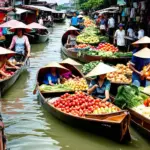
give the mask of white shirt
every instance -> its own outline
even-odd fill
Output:
[[[111,17],[108,21],[108,28],[114,28],[115,26],[115,21],[113,17]]]
[[[43,19],[39,19],[38,22],[40,25],[43,25]]]
[[[144,37],[144,30],[142,29],[141,28],[138,32],[138,39],[142,39],[140,38]]]
[[[49,22],[50,21],[52,20],[52,19],[50,15],[48,17]]]
[[[133,29],[129,28],[127,31],[127,32],[129,36],[129,37],[134,38],[135,37],[135,33],[134,33]]]
[[[114,36],[117,40],[117,46],[125,46],[125,37],[124,39],[125,35],[125,30],[122,30],[122,31],[118,29],[118,31],[117,29]]]

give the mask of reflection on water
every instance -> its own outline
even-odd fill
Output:
[[[37,100],[37,96],[32,94],[35,84],[36,74],[39,68],[43,66],[52,61],[61,61],[62,57],[60,52],[61,42],[61,37],[67,28],[68,27],[68,23],[64,24],[57,24],[50,35],[50,39],[47,43],[43,44],[32,45],[32,58],[30,58],[30,67],[27,71],[22,74],[14,86],[7,92],[3,98],[2,104],[2,108],[3,118],[5,123],[6,129],[5,129],[8,139],[7,145],[10,150],[57,150],[61,149],[66,150],[128,150],[149,150],[150,146],[148,142],[138,134],[135,130],[131,129],[132,137],[132,142],[127,144],[120,144],[110,140],[82,130],[74,128],[58,120],[52,116],[39,104]]]

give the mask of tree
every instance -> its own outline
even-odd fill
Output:
[[[84,9],[94,9],[98,7],[103,4],[104,0],[89,0],[81,4],[81,8]]]

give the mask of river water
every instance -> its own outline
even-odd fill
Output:
[[[66,150],[128,150],[150,150],[150,144],[148,140],[144,138],[135,130],[131,128],[132,141],[127,144],[120,144],[105,138],[70,126],[58,120],[52,116],[38,103],[37,96],[32,94],[33,89],[34,89],[36,74],[39,68],[47,64],[52,61],[61,61],[62,57],[60,49],[61,45],[61,37],[69,25],[67,20],[67,22],[63,24],[56,24],[53,30],[51,30],[50,41],[44,44],[40,44],[32,45],[32,58],[30,58],[30,68],[22,74],[18,80],[15,84],[5,95],[1,104],[2,114],[5,125],[5,132],[8,138],[7,147],[11,150]]]

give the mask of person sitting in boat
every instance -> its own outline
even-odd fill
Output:
[[[92,80],[89,86],[88,93],[90,95],[100,98],[103,102],[108,101],[110,101],[110,97],[109,93],[111,85],[110,80],[109,82],[106,78],[106,75],[107,73],[115,71],[115,69],[114,68],[102,63],[99,63],[90,73],[85,76],[88,77],[97,76],[96,79]]]
[[[81,32],[85,27],[84,24],[84,20],[82,15],[79,15],[78,18],[79,28]]]
[[[27,51],[27,57],[30,57],[30,44],[27,36],[23,35],[23,29],[17,29],[16,33],[18,34],[14,36],[13,37],[11,44],[9,48],[11,51],[14,47],[16,53],[19,54],[24,55],[25,57]]]
[[[76,44],[76,34],[75,36],[74,31],[70,31],[70,34],[68,36],[66,46],[69,47],[74,47]]]
[[[7,71],[6,69],[6,65],[7,66],[11,67],[15,69],[19,69],[19,67],[15,66],[15,65],[8,61],[7,55],[0,55],[0,77],[2,78],[6,78],[14,74],[15,73],[11,71]]]
[[[63,74],[61,74],[61,83],[63,83],[67,80],[71,78],[75,78],[76,76],[73,75],[71,71],[69,71]]]
[[[56,84],[60,84],[60,76],[56,69],[57,68],[51,68],[50,71],[50,73],[47,73],[44,77],[43,84],[50,85],[52,86]]]

